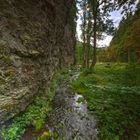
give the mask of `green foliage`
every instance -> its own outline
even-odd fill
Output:
[[[77,41],[76,48],[76,58],[77,64],[81,64],[82,62],[82,52],[83,54],[82,50],[83,48],[82,43],[78,42]]]
[[[77,41],[76,48],[76,53],[75,51],[76,55],[76,58],[77,64],[82,64],[83,62],[83,46],[82,42]],[[92,46],[90,46],[89,59],[92,59],[92,54],[93,50]],[[87,46],[86,45],[86,47],[87,47]]]
[[[109,48],[106,49],[106,55],[105,55],[107,60],[109,61],[116,60],[114,61],[131,62],[139,62],[140,54],[139,56],[140,48],[139,46],[140,42],[139,38],[140,36],[140,9],[138,6],[138,8],[134,15],[130,14],[131,15],[128,15],[126,19],[122,19],[121,23],[120,23],[119,27],[114,36],[109,47]],[[101,56],[103,55],[101,52]],[[107,58],[108,56],[108,60]]]
[[[39,140],[50,140],[52,137],[56,140],[60,140],[60,139],[57,133],[49,131],[45,131],[38,139]]]
[[[53,80],[52,80],[50,88],[44,89],[44,88],[39,90],[38,96],[34,99],[33,103],[28,106],[24,112],[20,115],[14,118],[12,124],[7,128],[3,128],[1,135],[2,135],[3,140],[19,140],[24,133],[28,126],[32,125],[33,127],[34,125],[35,130],[38,131],[43,127],[46,121],[48,115],[52,108],[51,107],[52,100],[54,96],[55,92],[56,89],[58,85],[63,79],[69,75],[69,71],[67,69],[63,69],[54,75]]]
[[[49,102],[47,101],[45,96],[43,97],[36,97],[36,98],[32,104],[28,107],[27,108],[25,112],[21,115],[15,118],[11,125],[9,126],[11,127],[5,128],[2,132],[2,136],[4,140],[16,140],[20,139],[21,135],[23,135],[25,131],[27,126],[32,125],[34,126],[36,130],[40,130],[43,126],[44,124],[48,113],[51,109]]]
[[[83,97],[79,97],[77,101],[79,103],[80,103],[84,102],[84,98]]]
[[[38,131],[43,127],[45,123],[45,119],[41,118],[43,119],[40,119],[34,120],[33,125],[35,126],[35,130]]]
[[[51,136],[51,133],[49,131],[45,131],[38,140],[49,140]]]
[[[97,117],[98,125],[99,127],[100,137],[105,140],[114,140],[127,139],[128,136],[127,131],[129,129],[131,130],[129,136],[130,134],[133,139],[137,139],[139,135],[140,124],[135,127],[140,117],[140,103],[139,105],[140,97],[140,88],[139,84],[140,80],[140,66],[135,64],[131,65],[120,63],[116,64],[106,63],[107,64],[103,63],[101,64],[97,64],[94,70],[89,73],[87,71],[83,70],[82,69],[81,74],[79,78],[75,81],[71,83],[73,90],[80,94],[82,94],[87,101],[89,110]],[[133,76],[134,78],[131,77]]]

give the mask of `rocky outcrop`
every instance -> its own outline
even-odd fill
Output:
[[[58,67],[68,66],[73,63],[73,53],[75,42],[75,24],[74,20],[75,12],[74,6],[75,6],[74,0],[1,0],[0,3],[0,124],[11,118],[17,114],[25,109],[27,105],[31,102],[33,98],[38,92],[39,87],[43,84],[48,84],[53,74]]]

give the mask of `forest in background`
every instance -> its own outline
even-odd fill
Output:
[[[98,56],[99,61],[105,62],[109,61],[114,62],[118,61],[123,62],[140,62],[140,8],[138,8],[134,15],[130,15],[125,19],[123,18],[118,28],[115,32],[115,34],[111,42],[109,47],[105,48],[102,48]]]
[[[78,64],[80,61],[83,66],[89,67],[89,62],[93,64],[94,62],[92,61],[103,62],[132,62],[139,63],[140,59],[140,46],[139,48],[140,42],[140,5],[139,1],[136,5],[136,6],[135,10],[130,8],[130,9],[125,5],[130,4],[124,2],[124,6],[122,3],[120,7],[123,7],[122,13],[123,17],[120,23],[118,28],[115,28],[113,24],[113,19],[112,21],[109,17],[109,13],[115,9],[110,9],[110,5],[113,3],[109,2],[105,5],[103,5],[98,3],[94,4],[97,9],[97,15],[94,15],[95,12],[93,12],[94,8],[90,2],[85,0],[86,1],[81,2],[81,8],[83,11],[81,15],[82,24],[81,25],[81,29],[82,33],[81,36],[82,42],[78,41],[77,43],[77,47],[76,54],[78,58],[77,57]],[[104,33],[114,36],[109,46],[104,47],[100,48],[98,47],[97,40],[103,40],[104,38]],[[97,16],[96,19],[96,27],[94,27],[94,17]],[[108,14],[104,14],[105,10]],[[99,8],[102,5],[102,10]]]

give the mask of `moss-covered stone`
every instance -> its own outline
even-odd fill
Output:
[[[38,90],[42,85],[48,85],[51,78],[53,74],[59,67],[68,66],[73,63],[73,50],[75,42],[75,36],[74,15],[72,11],[74,4],[72,0],[40,0],[42,1],[34,0],[10,0],[6,1],[2,0],[0,2],[0,13],[2,16],[0,19],[0,98],[0,116],[0,124],[9,119],[21,111],[23,111],[26,107],[32,101]]]

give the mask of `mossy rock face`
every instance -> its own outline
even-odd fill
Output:
[[[9,56],[9,51],[6,45],[7,45],[5,41],[0,39],[0,65],[2,61],[8,64],[11,62]]]
[[[74,4],[72,5],[70,1],[56,0],[51,1],[49,0],[42,1],[30,0],[27,2],[24,0],[10,0],[6,1],[2,0],[0,2],[0,7],[2,16],[0,20],[0,96],[3,97],[0,104],[0,111],[3,110],[0,114],[0,124],[12,117],[21,111],[23,111],[26,107],[32,100],[34,96],[38,93],[38,89],[43,85],[49,83],[50,80],[53,74],[59,67],[68,66],[73,63],[73,50],[75,42],[75,27],[74,16],[75,14],[73,10]]]
[[[0,52],[3,52],[5,44],[6,43],[2,40],[0,40]]]
[[[18,90],[14,90],[10,92],[10,91],[6,94],[8,95],[4,94],[8,91],[4,89],[6,88],[6,87],[3,89],[0,86],[1,95],[0,93],[0,108],[2,112],[0,118],[0,122],[3,123],[4,121],[9,119],[21,111],[23,111],[30,101],[27,102],[27,99],[32,97],[30,96],[32,95],[28,95],[28,94],[30,91],[29,89],[25,87]],[[2,96],[2,90],[5,90],[4,91]]]

